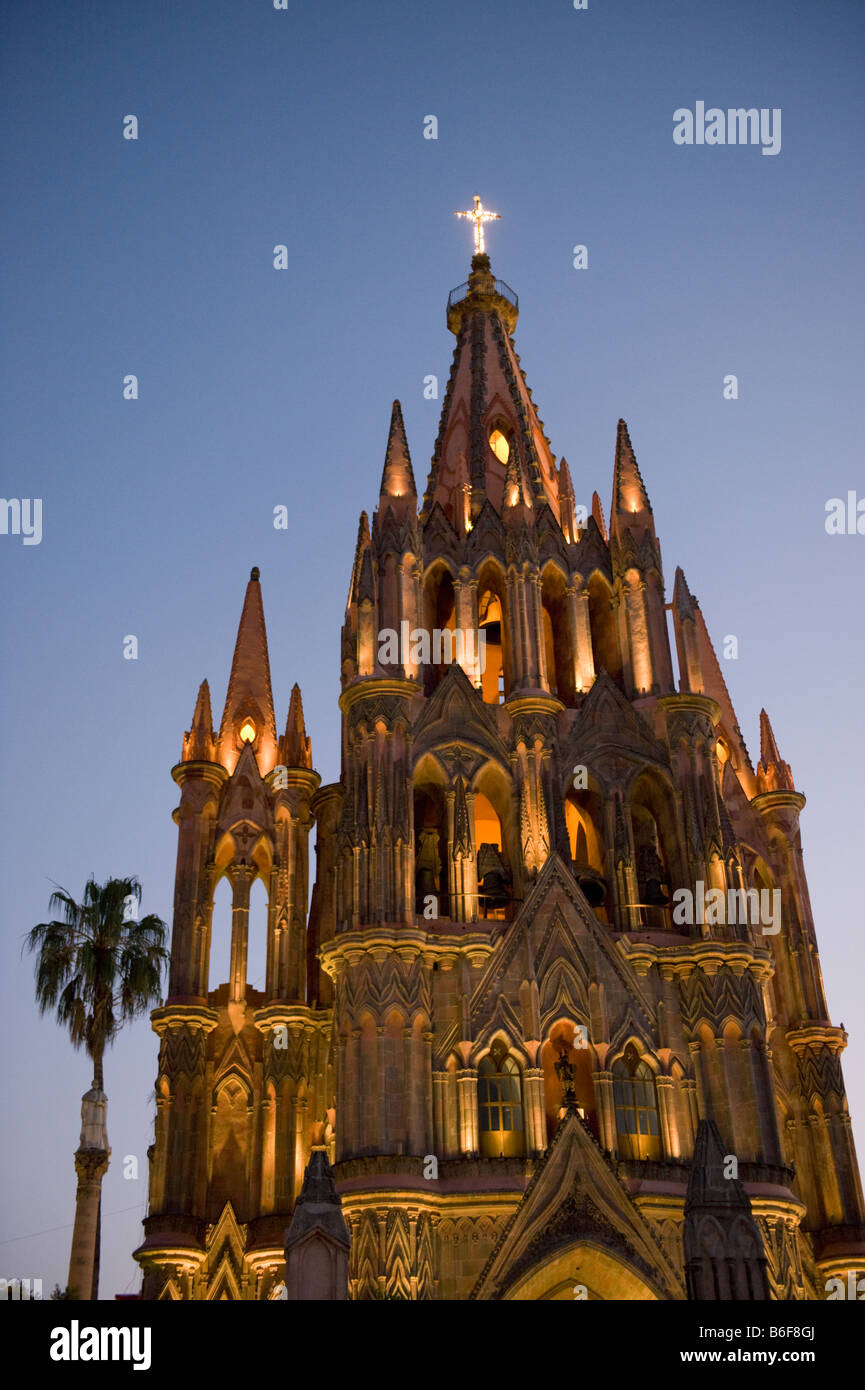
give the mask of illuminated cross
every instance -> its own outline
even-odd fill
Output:
[[[475,249],[476,254],[485,254],[485,244],[484,225],[487,221],[500,219],[500,214],[491,212],[484,208],[479,195],[474,195],[474,210],[459,211],[454,214],[462,218],[466,218],[472,221],[473,225]]]

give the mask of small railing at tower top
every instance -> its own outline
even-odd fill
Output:
[[[501,280],[495,280],[494,292],[512,304],[514,308],[518,310],[518,295],[507,283]],[[448,310],[464,299],[470,294],[470,282],[466,282],[450,291],[448,298]]]

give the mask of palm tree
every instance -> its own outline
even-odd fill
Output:
[[[98,1284],[101,1184],[110,1156],[106,1126],[107,1101],[103,1086],[103,1054],[124,1024],[159,1003],[162,970],[169,957],[165,947],[166,923],[152,913],[137,921],[142,889],[136,878],[110,879],[102,886],[91,877],[86,884],[81,904],[59,887],[51,896],[48,909],[59,917],[33,927],[25,938],[26,948],[39,954],[36,964],[36,999],[42,1014],[54,1008],[58,1023],[67,1028],[74,1048],[84,1047],[93,1064],[93,1086],[82,1099],[82,1132],[75,1158],[78,1184],[68,1286],[69,1296],[96,1299]]]

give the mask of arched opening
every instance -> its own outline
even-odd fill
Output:
[[[603,834],[604,819],[603,804],[598,791],[595,787],[569,791],[565,800],[565,817],[574,874],[587,900],[597,916],[604,922],[609,921],[606,905],[607,895],[605,852]]]
[[[623,1056],[613,1064],[614,1098],[618,1154],[621,1158],[644,1159],[659,1159],[661,1155],[660,1132],[654,1074],[647,1062],[641,1060],[633,1044],[629,1044]]]
[[[550,1140],[565,1111],[569,1089],[573,1090],[573,1099],[579,1113],[586,1122],[596,1138],[600,1138],[597,1115],[597,1107],[592,1076],[593,1068],[593,1054],[588,1042],[585,1028],[579,1028],[569,1020],[560,1020],[553,1027],[541,1050],[541,1064],[543,1071],[547,1135]]]
[[[589,598],[589,618],[595,671],[599,672],[603,668],[619,686],[623,686],[621,657],[612,592],[605,579],[596,570],[592,575],[587,586]]]
[[[232,928],[232,908],[233,894],[231,884],[224,874],[217,884],[214,893],[211,920],[209,957],[207,977],[208,983],[208,992],[213,992],[223,984],[227,986],[230,979]]]
[[[510,452],[510,445],[505,433],[496,425],[489,434],[489,445],[498,460],[501,464],[506,465],[508,461]]]
[[[259,876],[251,885],[249,907],[247,953],[247,999],[251,991],[260,992],[263,1000],[266,984],[268,919],[268,895],[265,886]]]
[[[517,803],[512,782],[499,765],[491,761],[482,768],[474,781],[474,823],[479,899],[487,898],[487,902],[479,901],[479,914],[494,918],[510,917],[521,888],[515,876],[519,862],[519,833],[517,819]]]
[[[475,840],[477,857],[479,916],[485,918],[505,918],[511,897],[510,874],[504,849],[501,821],[488,797],[479,791],[474,799]]]
[[[478,609],[479,631],[482,635],[484,647],[484,668],[481,674],[481,688],[484,701],[491,704],[503,703],[505,696],[505,686],[503,648],[503,611],[501,599],[493,589],[486,588],[479,598]]]
[[[507,1157],[523,1155],[525,1148],[525,1141],[520,1068],[502,1040],[497,1039],[487,1056],[481,1060],[478,1070],[478,1103],[480,1150],[484,1157]]]
[[[430,645],[431,662],[425,667],[423,676],[425,694],[430,696],[448,669],[448,663],[443,660],[433,662],[432,657],[437,654],[443,658],[445,649],[443,643],[434,643],[432,635],[435,630],[442,632],[446,630],[456,631],[455,593],[453,579],[450,572],[445,565],[440,564],[428,572],[424,585],[424,622]]]
[[[636,873],[638,885],[638,901],[643,923],[651,929],[664,930],[671,927],[672,875],[668,846],[675,843],[675,825],[667,794],[651,776],[641,775],[633,785],[630,808],[636,860]]]
[[[450,917],[448,866],[448,831],[445,799],[442,787],[432,780],[415,783],[414,794],[415,903],[416,914],[434,917]]]
[[[554,565],[548,565],[544,572],[542,580],[542,606],[547,679],[551,693],[556,694],[568,707],[575,703],[574,660],[570,630],[566,584],[564,577]]]

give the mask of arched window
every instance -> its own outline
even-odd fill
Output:
[[[435,631],[442,632],[446,630],[455,631],[456,626],[455,611],[455,594],[452,576],[444,565],[439,565],[427,575],[424,585],[424,624],[430,635]],[[449,662],[442,660],[436,664],[431,660],[423,669],[425,694],[430,695],[447,672]],[[436,649],[431,646],[430,656],[437,654],[443,657],[446,649],[440,638],[440,644]]]
[[[615,1062],[612,1069],[614,1081],[614,1097],[618,1151],[621,1158],[660,1158],[661,1153],[655,1082],[653,1072],[645,1061],[640,1061],[634,1048],[629,1046],[624,1057]]]
[[[595,571],[588,582],[590,628],[596,673],[603,667],[618,685],[622,686],[622,663],[613,602],[613,595],[607,582]]]
[[[478,917],[506,919],[508,905],[511,899],[510,873],[504,852],[501,821],[491,802],[480,792],[476,792],[474,800],[475,838],[478,879]]]
[[[444,796],[440,787],[431,781],[415,785],[414,794],[415,857],[415,910],[418,916],[431,909],[433,917],[448,917],[450,912],[447,853],[447,823]]]
[[[575,699],[575,683],[574,656],[571,641],[565,578],[554,565],[548,565],[544,571],[542,582],[542,619],[547,681],[550,691],[566,704],[572,706]]]
[[[478,1074],[478,1100],[480,1143],[481,1154],[490,1157],[505,1157],[522,1155],[524,1151],[524,1128],[520,1071],[514,1059],[508,1055],[503,1044],[497,1043],[480,1064]]]
[[[605,876],[605,853],[602,835],[604,820],[603,806],[597,791],[593,788],[575,792],[570,790],[565,801],[565,817],[574,874],[589,904],[602,921],[609,921],[606,907],[607,887]]]
[[[489,437],[489,446],[500,462],[504,464],[508,462],[510,451],[510,447],[507,439],[499,428],[494,428]]]
[[[501,599],[492,589],[487,588],[480,596],[478,606],[479,628],[484,640],[484,669],[481,676],[481,686],[484,702],[492,704],[502,703],[505,698],[503,647],[503,616]]]
[[[641,774],[632,786],[630,810],[636,855],[638,897],[636,902],[642,923],[651,930],[664,930],[672,926],[670,906],[674,881],[669,849],[676,846],[676,834],[670,789],[646,774]]]

